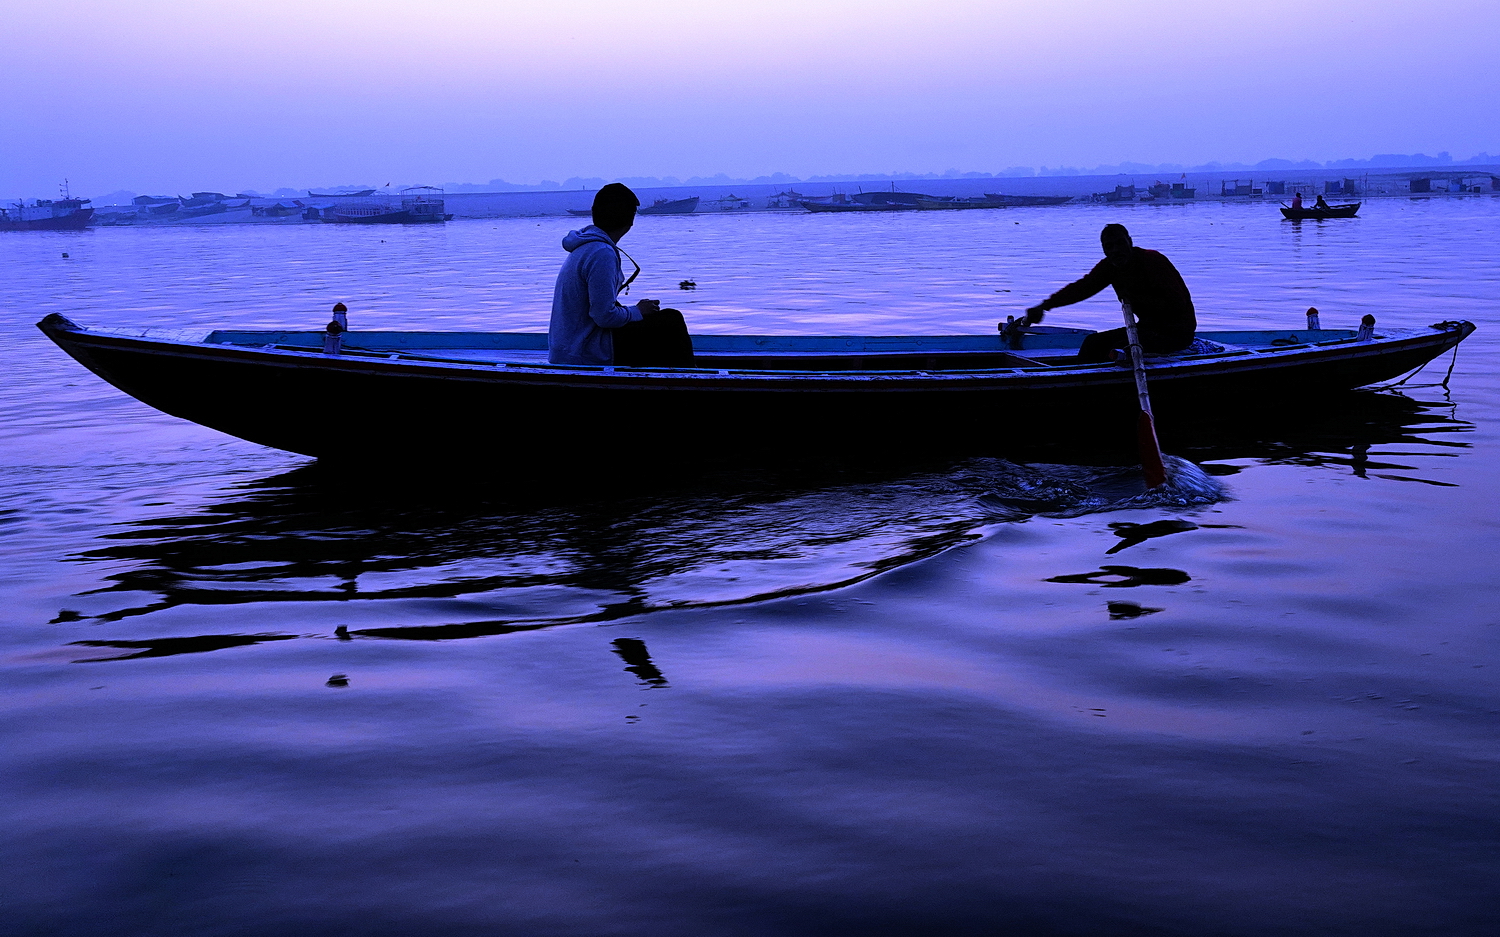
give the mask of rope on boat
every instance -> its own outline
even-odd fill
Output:
[[[1420,388],[1441,387],[1448,390],[1450,380],[1456,365],[1456,361],[1460,345],[1455,344],[1448,368],[1444,377],[1440,382],[1410,385],[1411,388]],[[1380,385],[1373,385],[1372,389],[1381,390],[1394,389],[1406,385],[1408,381],[1422,373],[1431,361],[1424,364],[1397,382]]]

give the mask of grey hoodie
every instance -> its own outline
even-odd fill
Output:
[[[644,318],[638,309],[621,305],[616,298],[624,282],[619,255],[614,243],[601,228],[591,225],[580,230],[570,231],[562,240],[562,247],[569,252],[556,281],[549,331],[549,362],[557,364],[607,365],[613,363],[614,352],[611,330]]]

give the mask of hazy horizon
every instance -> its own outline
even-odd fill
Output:
[[[11,0],[2,18],[13,37],[0,105],[7,136],[0,154],[0,193],[50,196],[64,177],[78,193],[260,190],[402,180],[539,183],[543,180],[642,178],[892,176],[971,172],[1003,176],[1120,165],[1249,168],[1274,152],[1317,163],[1353,159],[1349,154],[1484,153],[1500,151],[1497,122],[1474,118],[1500,88],[1491,46],[1500,29],[1500,5],[1469,0],[1437,0],[1418,9],[1388,0],[1271,0],[1252,9],[1157,0],[1123,6],[1064,0],[1041,7],[956,0],[694,5],[681,0],[647,0],[628,7],[592,0],[545,8],[447,0],[418,5],[392,0],[229,0],[211,5],[165,0],[116,5],[88,0]]]
[[[384,184],[366,181],[278,187],[264,192],[250,187],[234,187],[220,194],[232,196],[240,193],[259,197],[298,198],[311,191],[337,193],[384,187],[396,190],[409,185],[436,184],[450,193],[505,192],[551,192],[598,188],[607,182],[620,182],[638,189],[731,185],[778,186],[896,181],[992,180],[1094,178],[1112,175],[1210,175],[1218,173],[1283,173],[1304,171],[1310,175],[1337,173],[1378,175],[1382,173],[1430,169],[1436,173],[1459,172],[1472,165],[1478,171],[1500,165],[1500,156],[1484,153],[1456,161],[1445,151],[1433,156],[1422,154],[1384,154],[1364,159],[1348,158],[1321,163],[1309,160],[1265,159],[1256,164],[1216,163],[1195,166],[1129,163],[1092,167],[1013,167],[997,172],[947,170],[943,172],[832,173],[799,178],[780,172],[752,178],[735,178],[720,174],[682,179],[674,177],[572,177],[560,181],[519,182],[496,178],[483,183],[449,181],[444,183],[405,181]],[[194,186],[168,192],[140,192],[128,188],[94,195],[75,190],[72,194],[104,203],[120,203],[138,195],[166,196],[201,190]],[[23,196],[0,196],[12,200]]]

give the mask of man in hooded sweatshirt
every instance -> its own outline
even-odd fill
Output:
[[[692,345],[680,311],[660,308],[659,301],[646,299],[629,308],[618,301],[618,294],[630,284],[623,274],[618,243],[632,227],[639,200],[627,186],[613,182],[597,191],[592,208],[592,225],[568,233],[561,242],[568,255],[557,277],[549,330],[549,361],[554,364],[692,367]]]

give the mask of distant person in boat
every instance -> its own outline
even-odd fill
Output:
[[[1101,243],[1105,257],[1084,277],[1060,289],[1041,303],[1027,310],[1026,323],[1032,324],[1042,321],[1046,311],[1086,300],[1112,285],[1120,302],[1130,304],[1138,322],[1138,332],[1144,351],[1156,353],[1178,353],[1193,343],[1196,326],[1195,312],[1189,291],[1177,270],[1160,252],[1135,247],[1126,227],[1110,223],[1101,231]],[[1128,345],[1125,328],[1093,333],[1084,339],[1078,357],[1079,363],[1109,361],[1114,350]]]
[[[1290,207],[1295,210],[1300,210],[1303,206],[1302,196],[1300,192],[1294,192],[1292,199],[1291,205]]]
[[[623,273],[619,241],[632,229],[639,200],[627,186],[613,182],[597,191],[592,207],[592,225],[567,233],[561,244],[568,253],[556,281],[548,336],[549,361],[556,364],[641,366],[646,367],[692,367],[693,358],[691,339],[680,311],[661,308],[657,300],[645,299],[627,307],[617,299],[639,272],[639,268],[627,279]]]
[[[1316,199],[1315,209],[1326,210],[1330,208],[1323,195],[1319,194]]]

